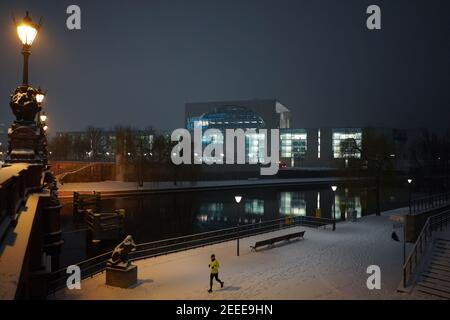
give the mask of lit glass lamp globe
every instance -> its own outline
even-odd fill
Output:
[[[45,123],[47,119],[47,115],[45,113],[45,112],[41,114],[40,117],[40,121],[43,123]]]
[[[35,24],[33,23],[31,18],[27,10],[26,15],[23,19],[17,26],[17,32],[20,40],[24,46],[31,46],[37,35],[39,27]]]
[[[46,124],[43,128],[44,131],[46,132],[48,130],[48,126]]]
[[[36,95],[36,102],[37,100],[38,104],[41,104],[42,103],[45,97],[45,95],[43,91],[42,92],[41,88],[38,88]]]
[[[40,93],[39,92],[36,96],[36,101],[40,104],[42,103],[45,97],[45,95]]]

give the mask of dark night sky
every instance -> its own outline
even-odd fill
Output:
[[[162,130],[183,127],[185,102],[199,101],[276,98],[293,111],[294,127],[337,126],[450,127],[450,80],[450,1],[378,0],[221,0],[148,0],[108,1],[0,0],[0,122],[9,125],[13,117],[8,105],[10,93],[21,80],[22,59],[19,44],[11,18],[11,10],[20,18],[28,8],[34,19],[44,16],[44,25],[32,49],[30,81],[34,86],[40,85],[48,91],[46,106],[52,131],[84,129],[89,124],[108,128],[120,123],[141,127],[151,125]],[[382,8],[382,31],[369,31],[366,27],[366,7],[375,3]],[[66,27],[66,7],[71,4],[80,5],[82,12],[82,31],[69,31]]]

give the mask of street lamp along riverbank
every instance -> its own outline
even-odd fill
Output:
[[[42,164],[46,165],[46,138],[37,115],[39,115],[42,108],[42,103],[45,96],[42,90],[33,88],[29,83],[29,57],[31,54],[31,48],[38,34],[40,28],[40,24],[35,24],[27,10],[25,17],[18,23],[14,20],[16,27],[18,37],[22,45],[23,65],[22,84],[16,88],[10,98],[10,106],[12,111],[16,118],[8,133],[9,146],[5,163],[16,163],[20,162]]]
[[[33,172],[30,176],[30,185],[34,186],[43,194],[41,212],[43,229],[36,232],[43,232],[43,250],[47,255],[52,257],[51,262],[51,270],[58,269],[59,255],[62,243],[61,235],[60,212],[61,206],[57,194],[57,184],[56,179],[49,169],[48,162],[47,137],[47,115],[41,112],[45,94],[42,90],[33,88],[29,82],[29,58],[31,54],[31,48],[39,32],[40,24],[35,24],[27,11],[25,17],[18,23],[14,20],[18,37],[22,45],[23,65],[22,84],[16,88],[10,98],[10,107],[15,117],[14,121],[8,131],[8,149],[4,166],[9,166],[15,163],[25,163],[30,164],[29,169]]]
[[[31,54],[31,47],[37,35],[40,28],[40,24],[33,23],[28,11],[27,11],[25,16],[22,21],[18,24],[16,24],[16,27],[19,38],[22,43],[22,54],[24,59],[23,68],[23,80],[22,82],[23,86],[28,86],[28,65],[29,57]]]
[[[46,133],[48,126],[46,123],[47,117],[45,113],[41,113],[42,105],[46,94],[40,88],[36,89],[31,86],[29,82],[29,58],[31,54],[31,48],[38,34],[41,25],[34,23],[28,11],[25,16],[18,24],[13,18],[15,24],[18,37],[22,45],[23,65],[22,85],[17,87],[11,97],[10,102],[10,106],[16,118],[8,133],[9,143],[8,151],[5,161],[7,163],[16,163],[20,162],[33,163],[47,165],[47,140]]]

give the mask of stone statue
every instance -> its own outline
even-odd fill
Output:
[[[128,260],[128,254],[131,252],[136,250],[136,245],[131,235],[128,235],[113,251],[111,258],[108,260],[107,265],[109,267],[113,267],[126,269],[131,265],[131,261]]]
[[[15,90],[13,95],[11,95],[10,100],[10,106],[13,112],[16,117],[16,121],[20,123],[25,122],[34,122],[36,115],[40,110],[41,108],[37,102],[36,99],[37,90],[29,86],[19,86]]]

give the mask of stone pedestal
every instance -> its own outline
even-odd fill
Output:
[[[137,266],[131,265],[126,268],[122,268],[108,267],[106,269],[106,284],[112,286],[123,288],[128,288],[133,285],[137,284]]]

